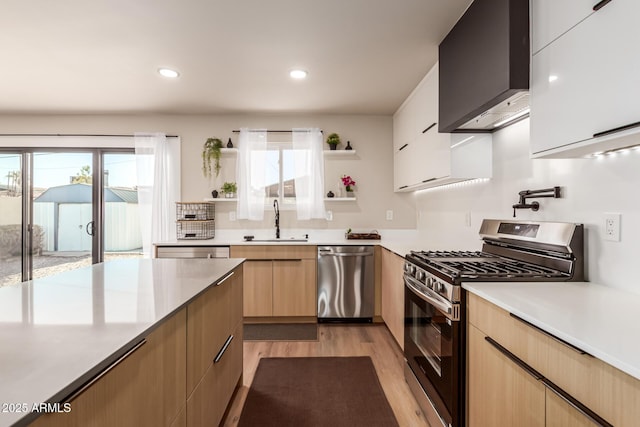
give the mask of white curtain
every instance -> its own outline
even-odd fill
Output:
[[[324,170],[323,137],[319,128],[304,129],[293,129],[293,140],[295,179],[296,203],[298,220],[308,220],[314,218],[325,218],[324,191]]]
[[[264,217],[265,200],[267,149],[267,134],[266,130],[250,130],[246,128],[241,128],[238,145],[237,166],[237,186],[238,190],[237,215],[237,219],[245,219],[261,221]]]
[[[151,257],[153,242],[170,241],[176,239],[176,209],[175,202],[180,201],[180,139],[176,137],[168,138],[162,133],[137,132],[134,139],[135,147],[138,198],[138,205],[140,217],[144,257]]]

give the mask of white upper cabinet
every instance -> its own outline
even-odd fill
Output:
[[[593,12],[593,7],[600,0],[531,0],[531,18],[533,23],[533,27],[531,40],[532,46],[531,52],[534,54],[570,29],[588,16]]]
[[[394,116],[393,124],[394,146],[394,191],[412,191],[475,178],[487,178],[491,176],[491,143],[492,139],[490,134],[447,134],[438,132],[438,64],[436,64],[417,87]]]
[[[580,157],[588,154],[632,145],[631,139],[640,129],[634,126],[640,123],[640,98],[638,90],[640,86],[640,55],[636,54],[640,41],[640,31],[636,29],[640,8],[640,0],[613,0],[583,20],[532,56],[531,93],[531,149],[533,157]],[[533,33],[547,30],[546,24],[533,20]],[[533,10],[540,9],[541,3],[557,3],[550,1],[533,1]]]

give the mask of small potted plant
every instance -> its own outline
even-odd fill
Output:
[[[326,142],[330,145],[330,150],[336,150],[337,147],[341,142],[339,135],[336,133],[331,133],[327,138]]]
[[[225,198],[234,198],[236,194],[237,190],[237,186],[235,182],[225,182],[222,186],[221,191],[225,194]]]
[[[221,151],[223,144],[221,140],[217,138],[208,138],[204,144],[202,154],[202,165],[203,175],[206,177],[212,177],[212,170],[217,178],[218,177],[221,167],[220,163]]]
[[[347,175],[344,175],[341,177],[342,183],[345,187],[347,197],[355,197],[354,192],[353,186],[357,185],[356,184],[356,183],[351,177]]]

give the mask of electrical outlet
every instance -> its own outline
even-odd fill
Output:
[[[229,214],[229,221],[236,221],[237,217],[236,216],[236,211],[230,211]]]
[[[621,214],[615,213],[604,213],[604,240],[619,242],[620,240],[620,230]]]
[[[471,227],[471,212],[466,212],[465,215],[465,226],[467,227]]]
[[[386,220],[390,220],[389,221],[393,220],[393,210],[387,210],[386,213]]]
[[[333,221],[333,212],[331,210],[327,210],[329,211],[326,211],[326,220],[329,221]]]

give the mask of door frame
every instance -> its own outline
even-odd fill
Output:
[[[59,153],[92,153],[92,219],[93,225],[92,246],[92,264],[96,264],[104,261],[104,214],[105,210],[104,195],[104,155],[118,153],[135,153],[134,148],[116,147],[63,147],[59,146],[53,147],[39,146],[37,147],[0,147],[0,152],[12,153],[21,155],[21,166],[22,182],[21,186],[22,196],[22,281],[28,281],[33,279],[33,255],[32,251],[33,243],[33,183],[34,163],[33,159],[34,153],[40,152]]]

